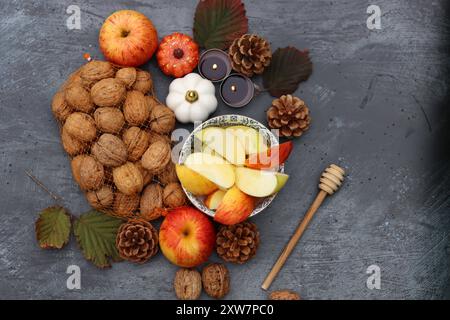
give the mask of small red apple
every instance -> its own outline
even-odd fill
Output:
[[[135,67],[143,64],[151,58],[157,49],[158,43],[157,31],[151,21],[146,16],[139,12],[131,10],[121,10],[115,12],[106,19],[100,31],[99,38],[100,48],[107,60],[118,65],[123,66]]]
[[[196,266],[207,261],[214,248],[215,242],[215,231],[212,222],[201,212],[193,207],[178,207],[168,213],[161,225],[159,233],[159,240],[161,251],[167,259],[176,265],[187,268]]]

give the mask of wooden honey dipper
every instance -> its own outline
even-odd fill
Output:
[[[263,290],[267,290],[283,266],[307,227],[309,223],[312,219],[315,213],[325,199],[327,195],[331,195],[337,191],[343,182],[345,171],[340,167],[332,163],[322,174],[320,179],[319,188],[320,190],[314,201],[306,213],[304,217],[298,226],[295,232],[281,253],[278,259],[267,276],[262,285]]]

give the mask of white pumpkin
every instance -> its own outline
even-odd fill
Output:
[[[212,82],[203,78],[199,74],[191,73],[182,78],[178,78],[172,81],[169,88],[169,93],[166,99],[166,104],[170,109],[174,111],[177,120],[182,123],[186,123],[206,120],[210,114],[216,110],[218,103],[215,94],[215,88]]]

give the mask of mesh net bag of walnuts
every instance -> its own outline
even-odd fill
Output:
[[[175,125],[175,116],[170,109],[157,100],[154,94],[152,78],[149,72],[129,67],[121,68],[104,61],[94,60],[84,65],[72,74],[69,78],[59,89],[52,101],[52,111],[60,126],[61,138],[63,147],[70,157],[73,177],[85,194],[88,201],[93,208],[120,218],[141,217],[147,220],[157,219],[165,209],[183,205],[186,201],[183,191],[178,181],[171,155],[171,144],[170,135]]]

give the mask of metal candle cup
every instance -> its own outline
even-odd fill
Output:
[[[198,70],[201,76],[213,82],[218,82],[224,79],[230,74],[231,70],[231,62],[229,57],[227,53],[219,49],[209,49],[202,54],[200,58],[198,66]]]
[[[255,92],[255,86],[251,80],[247,77],[243,75],[239,74],[230,74],[222,83],[220,87],[220,95],[223,101],[229,106],[233,107],[238,108],[242,107],[246,105],[251,101],[254,96]]]

